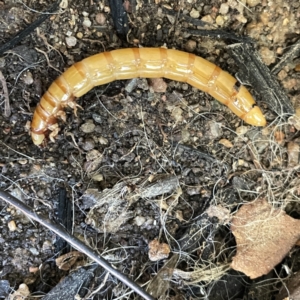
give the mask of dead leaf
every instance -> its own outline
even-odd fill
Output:
[[[166,293],[170,285],[171,280],[173,273],[173,271],[178,261],[178,254],[175,254],[169,259],[159,271],[153,279],[152,279],[147,288],[147,290],[151,296],[157,299]]]
[[[243,272],[252,279],[259,277],[268,273],[283,259],[300,237],[300,221],[289,217],[283,210],[274,208],[264,199],[258,199],[258,200],[242,206],[233,218],[232,222],[231,229],[236,239],[237,247],[237,253],[233,259],[231,266],[235,270]]]
[[[71,268],[78,260],[83,258],[84,256],[83,254],[77,251],[73,251],[59,257],[55,260],[57,267],[62,270],[67,271],[71,269]]]

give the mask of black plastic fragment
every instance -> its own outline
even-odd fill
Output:
[[[239,67],[239,71],[237,77],[244,83],[249,83],[253,88],[255,93],[257,93],[262,101],[266,103],[270,110],[272,110],[280,116],[287,114],[294,114],[294,109],[289,98],[277,80],[271,73],[269,69],[262,61],[259,55],[252,44],[244,43],[229,45],[228,47],[236,61]]]
[[[123,2],[122,0],[109,0],[109,4],[114,24],[114,26],[117,32],[120,36],[126,37],[129,31],[128,22],[128,18],[127,13],[124,7]]]
[[[57,221],[65,228],[67,232],[71,232],[72,226],[72,206],[70,201],[68,200],[66,190],[65,188],[60,188],[59,191],[58,207],[57,212]],[[69,252],[70,250],[70,246],[65,240],[60,237],[58,237],[56,243],[56,253],[64,254]]]
[[[61,0],[58,0],[47,10],[31,24],[23,30],[16,34],[16,36],[6,43],[0,47],[0,57],[6,51],[12,48],[16,45],[23,39],[27,36],[32,32],[49,17],[51,13],[52,13],[58,8],[60,1]]]

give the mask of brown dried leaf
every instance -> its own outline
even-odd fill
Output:
[[[84,256],[83,254],[77,251],[72,251],[63,255],[62,255],[55,260],[57,267],[62,270],[66,271],[70,270],[73,265],[79,260],[83,258]]]
[[[151,296],[158,299],[160,297],[164,295],[167,291],[170,285],[170,284],[174,269],[178,261],[178,254],[175,254],[169,259],[159,271],[153,279],[152,279],[147,288],[147,290]]]
[[[252,279],[259,277],[270,272],[286,255],[300,237],[300,220],[293,219],[287,215],[280,209],[275,209],[264,199],[258,199],[258,200],[242,206],[233,218],[232,222],[231,229],[236,239],[237,247],[237,253],[233,259],[231,266],[235,270],[243,272]]]

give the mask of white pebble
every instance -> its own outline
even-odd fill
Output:
[[[68,37],[66,37],[66,42],[67,46],[72,47],[74,47],[76,45],[77,41],[76,37],[72,36]]]
[[[225,15],[228,13],[229,9],[229,5],[226,3],[222,3],[219,10],[219,13]]]
[[[190,16],[193,18],[199,18],[200,14],[201,13],[193,8],[191,12],[190,11]]]
[[[83,22],[83,26],[88,28],[89,27],[93,24],[92,23],[90,19],[86,17],[85,17]]]

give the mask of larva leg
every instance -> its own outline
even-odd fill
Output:
[[[174,80],[186,82],[199,89],[208,93],[219,101],[227,106],[238,116],[246,122],[252,125],[259,126],[265,126],[266,121],[259,108],[255,106],[255,101],[244,86],[238,86],[236,79],[212,63],[200,57],[187,53],[181,51],[158,48],[130,48],[101,53],[87,58],[73,65],[54,81],[42,98],[35,111],[32,122],[31,129],[31,134],[34,144],[39,145],[43,142],[46,133],[50,126],[56,124],[56,117],[62,114],[64,107],[68,105],[74,107],[74,98],[82,96],[95,86],[105,84],[118,79],[129,79],[137,77],[153,78],[156,77],[163,77]]]

